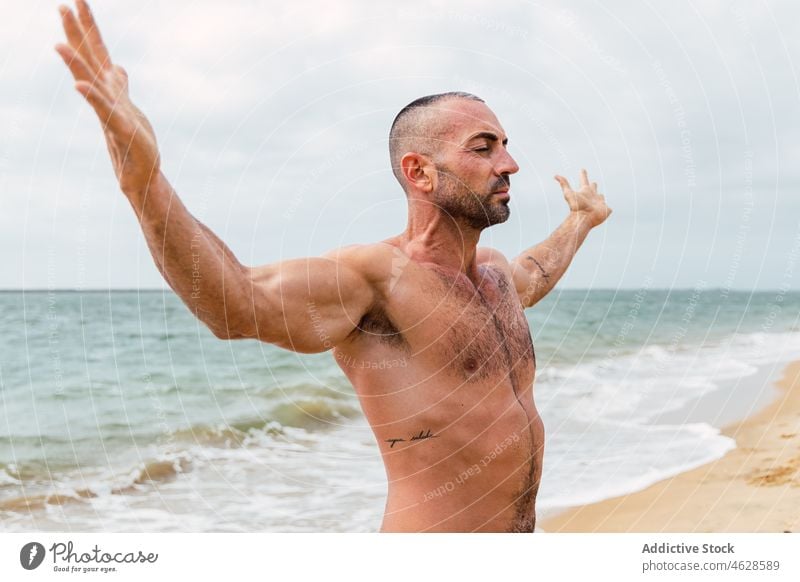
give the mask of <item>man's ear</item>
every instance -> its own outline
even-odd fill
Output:
[[[431,161],[424,155],[414,152],[407,152],[401,159],[400,163],[401,167],[401,171],[408,185],[413,188],[425,192],[432,192],[435,187],[435,168]]]

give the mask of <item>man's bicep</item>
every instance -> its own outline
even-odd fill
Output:
[[[288,260],[282,262],[249,269],[249,278],[252,290],[252,328],[246,336],[259,339],[293,351],[308,353],[322,352],[332,348],[347,337],[355,328],[374,301],[374,290],[360,271],[346,261],[327,257],[315,257]]]
[[[516,257],[510,266],[514,285],[521,303],[524,308],[532,307],[541,297],[539,292],[540,282],[535,275],[531,271],[528,265],[524,264],[525,256]]]

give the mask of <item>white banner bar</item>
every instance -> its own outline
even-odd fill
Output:
[[[192,574],[213,580],[326,580],[333,576],[347,580],[415,582],[476,580],[496,582],[503,580],[660,580],[717,581],[754,580],[771,582],[800,580],[800,539],[794,534],[353,534],[113,534],[24,533],[20,534],[0,534],[0,580],[176,580]]]

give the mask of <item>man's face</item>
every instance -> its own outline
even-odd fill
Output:
[[[433,194],[433,202],[455,219],[464,221],[473,228],[480,229],[506,221],[510,215],[509,202],[510,175],[518,171],[519,167],[506,149],[507,138],[495,115],[483,102],[459,99],[445,101],[439,106],[450,130],[444,137],[436,161],[438,179]]]

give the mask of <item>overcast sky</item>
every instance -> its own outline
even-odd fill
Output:
[[[481,242],[513,256],[545,238],[569,213],[553,174],[562,173],[576,184],[580,167],[586,167],[615,211],[610,220],[591,232],[561,284],[564,288],[717,287],[740,289],[800,288],[793,271],[800,254],[800,109],[798,7],[793,2],[515,2],[235,1],[96,1],[92,4],[113,59],[129,71],[133,99],[152,121],[159,139],[165,172],[190,210],[224,239],[243,263],[256,264],[321,253],[338,245],[376,241],[401,232],[406,220],[405,198],[389,169],[387,131],[398,109],[419,95],[461,89],[483,96],[503,124],[521,171],[512,178],[511,219],[484,232]],[[0,268],[0,288],[163,288],[129,204],[117,188],[99,126],[52,46],[62,40],[56,1],[0,1]]]

